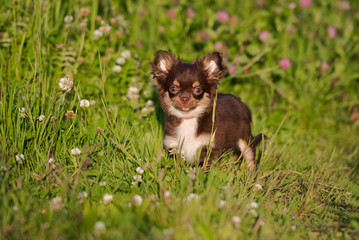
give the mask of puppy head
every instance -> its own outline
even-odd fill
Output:
[[[175,116],[179,118],[187,118],[198,117],[208,110],[212,105],[218,83],[220,79],[225,73],[225,67],[222,63],[222,58],[220,53],[216,52],[210,53],[196,60],[194,64],[182,63],[179,58],[176,58],[168,52],[160,50],[155,53],[154,61],[151,63],[154,77],[158,80],[158,89],[160,96],[162,106],[167,114]]]

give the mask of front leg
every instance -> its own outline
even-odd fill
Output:
[[[168,151],[169,155],[172,155],[177,153],[177,148],[178,140],[174,137],[167,135],[164,138],[164,145],[166,150]]]

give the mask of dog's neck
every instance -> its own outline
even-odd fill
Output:
[[[184,117],[182,118],[178,118],[182,120],[188,120],[196,118],[194,117]]]

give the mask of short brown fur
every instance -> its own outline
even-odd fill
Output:
[[[220,53],[216,52],[210,53],[201,58],[197,59],[193,64],[183,63],[178,59],[174,58],[168,51],[157,51],[153,62],[151,63],[154,77],[158,80],[158,88],[161,104],[166,114],[165,127],[165,138],[178,138],[182,135],[188,137],[183,141],[191,141],[195,144],[201,141],[200,137],[210,135],[212,128],[212,124],[215,131],[214,143],[211,146],[210,164],[216,158],[217,158],[226,150],[230,149],[241,150],[238,143],[240,139],[244,139],[252,152],[249,156],[255,156],[255,147],[262,139],[262,133],[254,137],[251,133],[251,125],[252,119],[251,112],[247,105],[242,102],[240,98],[230,94],[224,94],[218,93],[215,112],[215,119],[212,123],[213,105],[219,80],[225,75],[226,69],[222,62],[222,57]],[[190,119],[196,119],[197,127],[193,136],[186,132],[182,133],[178,131],[180,126]],[[202,148],[200,159],[203,162],[206,157],[208,144],[201,147]],[[255,159],[245,159],[252,170],[255,171],[256,165]],[[165,61],[164,68],[159,66],[159,61]],[[167,142],[166,149],[171,150]]]

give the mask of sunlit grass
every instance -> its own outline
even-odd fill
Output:
[[[237,239],[352,239],[359,237],[358,184],[359,123],[351,118],[353,106],[359,102],[359,89],[357,67],[359,53],[358,22],[359,4],[354,1],[277,1],[271,4],[266,1],[171,2],[160,1],[84,1],[77,3],[70,1],[29,1],[7,2],[0,7],[0,150],[0,224],[3,239]],[[253,114],[253,134],[264,133],[269,137],[260,147],[258,170],[255,175],[249,173],[236,154],[228,153],[206,174],[197,166],[190,166],[178,157],[168,157],[162,145],[164,115],[161,110],[149,64],[157,49],[166,49],[181,57],[182,61],[191,61],[209,51],[221,51],[225,58],[229,73],[221,80],[219,91],[239,95],[250,107]]]

